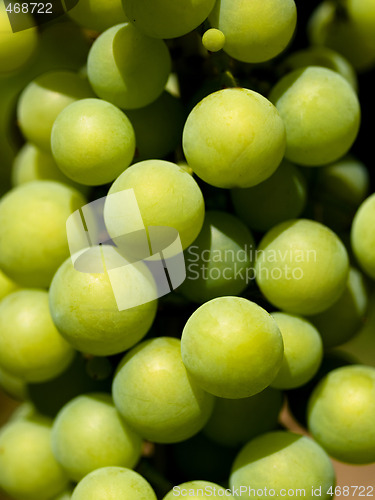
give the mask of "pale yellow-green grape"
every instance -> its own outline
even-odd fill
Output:
[[[0,73],[9,73],[18,70],[27,64],[31,60],[35,53],[38,45],[38,32],[35,27],[13,32],[11,24],[5,6],[12,5],[10,2],[4,3],[4,0],[0,0]],[[26,25],[34,26],[30,15],[22,12],[22,11],[16,16],[12,14],[17,21]]]
[[[64,183],[74,187],[79,190],[84,191],[86,187],[76,183],[62,173],[62,172],[58,167],[51,154],[39,148],[31,143],[25,143],[18,152],[12,166],[12,182],[13,186],[17,186],[29,182],[40,180],[52,180]]]
[[[196,480],[183,483],[179,485],[174,486],[172,490],[167,493],[163,500],[175,500],[176,497],[186,497],[192,500],[198,500],[202,498],[216,498],[214,497],[225,498],[231,500],[235,499],[225,488],[217,484],[208,481]]]
[[[343,3],[348,17],[358,29],[360,31],[375,45],[375,3],[371,0],[346,0]]]
[[[296,26],[297,14],[294,0],[285,0],[281,3],[277,0],[270,0],[266,2],[260,0],[221,0],[216,3],[209,17],[212,26],[222,31],[225,36],[225,45],[224,50],[231,56],[243,62],[259,63],[273,58],[282,52],[291,40]]]
[[[262,308],[253,302],[239,297],[221,297],[205,303],[194,312],[187,322],[182,333],[181,346],[182,357],[185,367],[197,383],[205,390],[217,396],[232,399],[249,397],[260,392],[270,385],[280,368],[283,357],[283,343],[281,334],[274,319]]]
[[[216,52],[222,49],[225,45],[225,35],[220,30],[215,28],[211,28],[204,33],[202,37],[202,44],[208,51],[212,52]]]
[[[312,44],[317,45],[324,45],[342,54],[353,66],[357,71],[363,71],[372,67],[375,65],[375,42],[372,35],[370,36],[347,15],[342,16],[335,3],[331,1],[323,1],[315,10],[309,22],[308,27],[309,37]]]
[[[0,301],[5,297],[11,293],[12,293],[18,289],[19,289],[19,285],[8,277],[4,272],[0,270]]]
[[[80,0],[72,9],[68,10],[68,14],[71,19],[78,24],[88,29],[95,30],[101,32],[117,24],[126,22],[127,20],[123,9],[121,0]]]
[[[374,223],[375,217],[375,194],[371,194],[360,206],[353,221],[351,232],[351,245],[356,258],[363,271],[372,278],[375,279],[375,227]]]
[[[87,185],[98,185],[111,182],[125,169],[129,166],[133,158],[135,150],[135,137],[134,130],[128,118],[119,108],[108,102],[98,99],[83,99],[67,106],[58,116],[53,125],[51,136],[51,146],[53,156],[58,166],[66,176],[77,182]]]
[[[121,269],[120,279],[126,284],[126,290],[120,290],[121,294],[127,294],[141,305],[120,310],[115,299],[126,301],[127,296],[115,297],[108,272],[94,273],[77,271],[73,266],[72,259],[68,258],[57,271],[52,281],[50,289],[50,307],[53,320],[60,332],[77,350],[100,356],[110,355],[122,352],[131,347],[141,340],[151,327],[156,313],[157,301],[153,300],[144,303],[144,296],[155,296],[154,291],[155,284],[152,276],[146,265],[139,263],[135,265],[125,265]],[[116,252],[113,247],[103,245],[101,248],[106,267],[116,260]]]
[[[307,195],[307,188],[306,181],[302,173],[295,165],[284,159],[278,168],[268,179],[253,187],[242,189],[235,189],[231,191],[231,197],[237,216],[252,229],[263,232],[268,230],[279,223],[292,218],[298,217],[305,207]]]
[[[52,448],[54,456],[71,479],[78,482],[85,476],[94,470],[109,466],[118,466],[132,468],[136,465],[140,457],[142,440],[139,435],[128,426],[122,419],[114,406],[110,395],[103,393],[92,393],[77,397],[72,400],[60,410],[54,422],[52,430]]]
[[[330,308],[323,312],[308,319],[317,327],[322,339],[324,348],[327,349],[343,344],[348,341],[357,333],[364,322],[368,304],[368,293],[366,283],[363,275],[355,268],[351,268],[349,273],[346,287],[343,293],[340,297]]]
[[[278,389],[292,389],[302,386],[312,379],[318,370],[322,360],[323,354],[323,347],[322,340],[318,331],[310,322],[301,317],[276,311],[272,316],[276,322],[282,334],[284,346],[284,355],[282,365],[271,386]]]
[[[187,118],[183,134],[183,148],[188,163],[196,175],[205,181],[217,187],[226,188],[239,187],[243,188],[256,185],[270,177],[279,165],[284,155],[286,142],[284,124],[275,107],[265,98],[254,91],[243,88],[232,88],[218,91],[209,95],[196,105]]]
[[[73,492],[72,500],[158,500],[150,484],[139,474],[130,469],[119,467],[104,467],[89,474],[79,482]]]
[[[257,250],[256,273],[256,280],[262,292],[270,303],[278,308],[294,314],[311,315],[319,313],[329,308],[340,296],[345,290],[349,268],[349,262],[347,252],[341,240],[327,227],[315,221],[301,219],[283,222],[270,230],[261,241]]]
[[[315,499],[314,493],[322,499],[327,500],[333,498],[327,491],[335,487],[335,473],[333,465],[325,451],[310,438],[290,432],[282,431],[275,431],[257,437],[245,445],[238,455],[233,465],[230,481],[230,487],[235,488],[246,485],[248,490],[240,496],[250,498],[259,498],[256,490],[263,490],[264,497],[267,488],[267,496],[282,497],[289,491],[290,496],[301,490],[305,491],[304,498],[311,500]]]
[[[142,34],[131,23],[123,23],[106,30],[94,43],[89,53],[87,68],[89,80],[96,94],[101,98],[113,103],[120,108],[131,109],[147,106],[161,95],[167,82],[171,67],[171,60],[167,46],[163,40],[156,40]]]
[[[173,38],[182,36],[190,32],[199,26],[208,16],[214,6],[215,0],[180,0],[177,2],[165,0],[153,0],[152,2],[148,0],[122,0],[125,13],[132,24],[146,35],[156,38]]]
[[[253,277],[251,271],[255,250],[254,240],[250,232],[244,224],[234,216],[225,212],[217,211],[208,211],[205,216],[205,220],[201,231],[195,241],[185,252],[186,278],[179,290],[186,298],[195,302],[202,303],[213,298],[226,295],[238,295],[245,289]]]
[[[34,289],[17,291],[9,295],[0,302],[0,364],[4,369],[29,382],[42,382],[53,378],[64,371],[73,359],[74,352],[72,348],[60,335],[52,321],[49,309],[47,291]]]
[[[18,500],[33,500],[50,499],[66,489],[68,485],[68,480],[63,470],[54,458],[51,448],[51,424],[48,419],[36,416],[29,419],[21,419],[8,423],[0,432],[0,487],[8,494]]]
[[[19,377],[7,371],[0,367],[0,387],[8,394],[13,398],[21,401],[26,400],[28,395],[27,390],[27,386],[26,381]]]
[[[353,89],[357,91],[358,87],[357,77],[352,65],[350,64],[348,60],[339,53],[327,47],[321,46],[311,46],[309,48],[295,52],[288,56],[281,66],[290,71],[309,66],[321,66],[337,72],[349,82],[353,88]]]
[[[197,237],[202,227],[204,219],[204,201],[202,193],[197,183],[185,169],[170,162],[159,160],[147,160],[131,166],[117,178],[110,188],[108,195],[114,194],[127,189],[133,189],[146,230],[150,226],[166,226],[174,228],[179,232],[183,249],[187,248]],[[117,203],[115,197],[108,196],[104,209],[104,217],[107,229],[110,235],[119,233],[119,225]]]
[[[19,125],[23,134],[28,141],[47,151],[51,150],[50,144],[52,127],[55,120],[61,111],[67,106],[77,100],[87,98],[94,95],[87,81],[75,73],[68,71],[54,71],[39,76],[28,85],[23,91],[18,101],[17,116]]]
[[[332,162],[338,159],[348,151],[356,138],[360,123],[360,105],[356,94],[351,85],[340,75],[336,72],[316,65],[296,70],[282,78],[271,91],[270,99],[275,105],[286,126],[286,158],[298,164],[310,166],[318,166]]]
[[[78,191],[64,184],[52,181],[35,181],[14,188],[0,200],[0,266],[6,274],[22,285],[33,287],[48,287],[56,270],[69,254],[66,232],[66,221],[70,214],[85,204],[85,199]]]
[[[159,98],[147,106],[142,108],[126,110],[126,114],[134,128],[136,140],[136,150],[135,161],[157,158],[162,158],[173,151],[180,143],[182,139],[182,132],[184,124],[185,112],[180,100],[165,90]]]
[[[330,455],[341,461],[358,464],[370,463],[375,461],[375,430],[374,426],[375,414],[375,368],[363,365],[353,365],[332,370],[317,386],[311,396],[308,406],[308,427],[313,436]]]
[[[128,424],[132,427],[144,438],[153,442],[170,443],[182,441],[189,438],[201,430],[211,415],[214,399],[211,395],[202,390],[187,372],[182,361],[180,349],[180,341],[174,338],[160,337],[144,342],[132,349],[123,359],[114,378],[112,391],[115,405]]]
[[[281,391],[267,387],[265,390],[248,398],[232,399],[217,398],[215,402],[213,413],[203,430],[204,434],[213,441],[223,446],[232,447],[237,447],[244,444],[248,441],[256,436],[272,430],[276,428],[279,414],[283,404],[283,396]]]

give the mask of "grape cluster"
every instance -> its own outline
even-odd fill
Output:
[[[30,28],[13,32],[8,15],[13,3],[0,0],[0,387],[21,405],[0,430],[0,491],[14,500],[166,500],[181,496],[191,498],[289,496],[332,498],[337,480],[332,458],[350,464],[375,463],[375,363],[374,327],[375,323],[375,198],[373,176],[362,143],[370,104],[361,100],[375,67],[375,0],[326,0],[298,5],[292,0],[81,0],[61,17],[41,24],[23,9],[17,14]],[[288,410],[305,429],[305,435],[291,431],[281,417]],[[367,357],[355,351],[355,340],[363,337]],[[123,194],[131,192],[136,205],[127,206]]]

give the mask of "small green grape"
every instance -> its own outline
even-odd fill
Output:
[[[215,52],[220,51],[224,47],[225,43],[225,36],[220,30],[215,28],[208,29],[203,35],[202,40],[203,45],[208,51]]]
[[[375,209],[375,194],[371,194],[360,206],[354,218],[351,230],[351,243],[353,251],[357,260],[364,272],[372,278],[375,278],[375,231],[374,227]]]
[[[95,30],[101,32],[113,26],[128,21],[123,10],[121,0],[79,0],[72,9],[68,10],[69,17],[76,23],[88,29]]]
[[[28,396],[27,385],[26,381],[19,377],[7,371],[0,367],[0,387],[8,394],[13,398],[21,401],[26,400]]]

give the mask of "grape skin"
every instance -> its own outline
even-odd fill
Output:
[[[117,24],[128,21],[123,10],[121,0],[80,0],[72,9],[68,10],[69,17],[75,22],[83,27],[101,32]]]

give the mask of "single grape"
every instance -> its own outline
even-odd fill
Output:
[[[277,224],[286,220],[297,217],[301,214],[305,206],[307,197],[307,187],[305,179],[302,173],[295,165],[284,159],[280,165],[276,170],[269,178],[253,187],[242,189],[233,189],[231,192],[231,198],[237,215],[252,229],[263,232],[268,230]]]
[[[251,274],[255,244],[251,233],[241,221],[232,215],[219,211],[208,211],[205,216],[205,220],[201,231],[194,243],[185,251],[185,260],[187,276],[179,291],[187,298],[192,301],[202,303],[219,296],[232,295],[238,295],[246,288],[251,278]]]
[[[221,0],[216,3],[209,17],[212,26],[222,31],[225,36],[225,44],[224,49],[230,56],[243,62],[259,63],[272,59],[283,51],[291,40],[296,26],[297,14],[294,0],[285,0],[281,2],[274,0],[266,2],[259,0],[249,2],[245,0]]]
[[[99,185],[113,181],[121,172],[129,166],[133,158],[135,150],[135,137],[134,130],[127,116],[119,109],[110,103],[97,99],[82,99],[66,107],[58,116],[53,125],[51,137],[52,154],[58,166],[66,176],[77,182],[88,185]]]
[[[313,66],[293,71],[280,80],[272,90],[269,97],[276,107],[285,124],[286,130],[286,158],[301,165],[317,166],[329,163],[338,159],[348,151],[356,138],[360,123],[360,106],[356,93],[348,82],[336,72],[322,67]]]
[[[375,210],[375,194],[371,194],[360,206],[354,218],[351,230],[351,243],[353,251],[357,260],[364,272],[372,278],[375,278],[375,230],[374,226]]]
[[[373,0],[349,0],[345,3],[346,11],[347,15],[360,32],[361,32],[375,45],[375,6]]]
[[[0,387],[8,394],[14,399],[22,401],[27,399],[28,395],[27,386],[26,381],[19,377],[7,371],[0,367]]]
[[[187,248],[197,237],[202,227],[204,218],[204,200],[200,189],[193,177],[182,168],[173,163],[160,160],[147,160],[133,165],[120,175],[111,186],[104,208],[104,217],[107,229],[111,236],[118,235],[120,228],[121,221],[119,221],[117,203],[116,198],[109,195],[128,189],[133,189],[146,230],[150,226],[168,226],[176,229],[181,239],[183,249]]]
[[[126,110],[126,114],[134,128],[136,140],[136,160],[139,161],[156,158],[162,158],[173,151],[181,142],[185,115],[183,106],[180,100],[165,90],[154,102],[142,108]]]
[[[69,254],[66,232],[66,221],[70,214],[85,204],[85,199],[78,191],[61,183],[50,181],[35,181],[14,188],[5,195],[0,202],[0,267],[13,279],[23,285],[34,287],[48,287],[55,271]]]
[[[257,251],[256,272],[256,281],[268,301],[278,308],[294,314],[313,315],[328,309],[340,296],[344,291],[349,270],[349,262],[347,252],[341,240],[327,227],[315,221],[304,219],[286,221],[272,228],[261,241]]]
[[[140,457],[142,440],[121,418],[113,404],[111,396],[103,393],[93,393],[75,398],[62,408],[54,422],[52,430],[52,450],[55,457],[70,478],[77,482],[92,471],[103,467],[114,466],[133,468],[137,463]]]
[[[15,282],[12,280],[5,274],[0,269],[0,301],[5,297],[11,293],[12,293],[18,289],[19,289],[19,285]]]
[[[330,455],[337,459],[345,462],[359,464],[375,462],[375,430],[373,425],[375,417],[375,369],[371,367],[362,365],[353,365],[332,370],[320,383],[315,389],[308,403],[308,427],[313,436]]]
[[[267,388],[261,392],[248,398],[232,399],[217,398],[215,404],[213,412],[203,431],[205,435],[215,442],[223,446],[230,447],[237,447],[244,444],[248,441],[256,436],[272,430],[276,428],[279,416],[283,403],[283,399],[282,392],[271,388]]]
[[[285,127],[275,107],[266,99],[256,92],[242,88],[232,88],[218,91],[211,94],[198,103],[189,115],[185,124],[183,135],[183,148],[188,164],[199,177],[213,186],[224,188],[239,187],[248,187],[256,185],[270,177],[279,165],[283,157],[285,149]]]
[[[38,45],[38,31],[33,25],[33,21],[31,15],[21,12],[13,20],[29,27],[19,31],[13,31],[6,9],[6,7],[14,7],[13,2],[8,2],[0,1],[0,74],[5,73],[9,73],[20,69],[32,60]]]
[[[194,312],[187,322],[182,333],[181,346],[182,358],[186,368],[196,382],[205,390],[217,396],[232,399],[249,397],[264,390],[274,379],[281,365],[283,357],[283,343],[281,334],[273,318],[263,309],[255,303],[241,297],[221,297],[205,303]]]
[[[126,14],[130,22],[145,35],[156,38],[175,38],[187,34],[199,26],[208,16],[214,5],[215,0],[181,0],[178,2],[171,2],[164,0],[157,0],[150,2],[147,0],[123,0],[123,6]]]
[[[0,302],[0,365],[13,374],[29,382],[40,382],[53,378],[65,370],[73,359],[74,352],[70,345],[62,338],[54,325],[49,311],[47,290],[19,290],[9,295]]]
[[[218,496],[219,497],[228,498],[229,500],[233,500],[234,498],[226,489],[219,485],[208,481],[197,480],[191,481],[174,486],[172,490],[162,499],[165,500],[174,500],[177,496],[187,497],[192,500],[198,500],[202,498],[210,498]]]
[[[132,427],[144,438],[155,442],[168,443],[181,441],[189,438],[202,429],[210,416],[213,405],[213,397],[202,390],[188,374],[181,359],[180,340],[172,338],[162,337],[146,341],[132,349],[123,359],[114,378],[113,385],[113,396],[116,407],[127,423]]]
[[[57,271],[52,281],[49,294],[52,319],[65,339],[79,351],[100,356],[112,355],[129,349],[144,337],[152,325],[157,310],[157,301],[153,300],[144,303],[144,296],[155,296],[154,290],[155,284],[152,276],[146,265],[139,263],[135,265],[126,265],[122,268],[120,277],[126,288],[121,290],[123,295],[121,299],[126,302],[128,296],[140,305],[121,310],[119,310],[113,290],[108,272],[94,273],[77,271],[74,267],[71,258],[68,258]],[[118,254],[112,246],[100,246],[106,266],[118,258]]]
[[[62,110],[75,101],[93,96],[93,93],[87,81],[75,73],[68,71],[53,71],[41,75],[27,85],[23,91],[18,101],[17,112],[18,123],[25,138],[30,142],[42,149],[51,152],[51,132],[54,121]]]
[[[208,29],[203,35],[202,40],[203,45],[209,52],[217,52],[222,49],[225,45],[225,35],[220,30],[215,28]]]
[[[117,24],[126,22],[127,19],[123,10],[121,0],[80,0],[72,9],[68,10],[69,17],[76,23],[85,28],[101,32]]]
[[[95,41],[90,50],[87,65],[88,77],[93,89],[97,95],[121,108],[128,109],[140,108],[148,105],[157,99],[162,93],[167,82],[171,67],[171,60],[167,46],[163,40],[156,40],[144,35],[129,23],[124,23],[115,26],[107,30]]]
[[[268,491],[268,496],[283,496],[288,490],[294,494],[298,491],[305,490],[304,497],[311,500],[315,498],[314,491],[320,492],[319,498],[327,500],[332,497],[326,492],[335,485],[335,472],[333,466],[328,456],[322,448],[310,438],[290,432],[282,431],[275,431],[257,437],[244,446],[234,462],[230,479],[230,486],[235,489],[245,485],[249,488],[239,496],[251,498],[255,497],[258,490]]]
[[[105,467],[96,470],[87,475],[81,480],[73,491],[72,500],[158,500],[150,484],[139,474],[130,469],[119,467]]]
[[[0,432],[0,487],[8,494],[18,499],[27,500],[34,500],[49,499],[63,491],[68,485],[68,480],[63,470],[53,456],[51,448],[51,424],[48,420],[35,415],[29,419],[21,419],[8,423]]]
[[[277,389],[290,389],[302,386],[312,379],[317,372],[321,363],[323,355],[323,349],[322,340],[318,331],[310,322],[301,317],[276,311],[272,316],[276,322],[282,334],[284,346],[284,358],[280,369],[271,386]]]
[[[332,306],[322,313],[313,316],[309,319],[317,328],[322,338],[324,348],[327,349],[343,344],[348,341],[357,333],[364,322],[368,304],[368,298],[367,285],[362,274],[354,268],[350,268],[346,288],[341,296]]]

